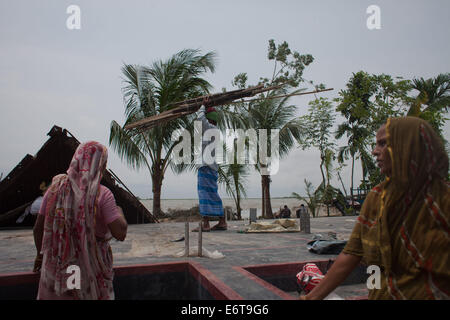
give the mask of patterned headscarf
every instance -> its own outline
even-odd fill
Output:
[[[386,123],[387,145],[391,160],[392,170],[390,177],[370,191],[365,200],[351,236],[343,252],[362,257],[366,264],[379,266],[382,270],[380,282],[382,288],[369,290],[369,299],[450,299],[450,189],[446,179],[448,172],[448,158],[440,138],[426,121],[414,117],[390,118]]]
[[[41,285],[59,295],[64,294],[67,290],[67,279],[71,274],[67,274],[67,268],[72,265],[79,266],[81,273],[81,289],[72,291],[76,299],[110,299],[114,297],[112,286],[112,257],[109,245],[96,241],[95,230],[95,222],[97,207],[97,200],[102,174],[107,162],[107,148],[97,142],[91,141],[79,145],[72,159],[67,173],[55,176],[48,191],[42,250],[43,256],[43,266],[41,272]]]
[[[400,273],[395,267],[403,264],[411,258],[411,268],[428,271],[427,288],[431,296],[437,297],[443,293],[433,285],[440,282],[432,279],[432,275],[446,274],[448,283],[450,233],[449,188],[445,181],[448,174],[449,161],[442,142],[440,138],[431,126],[424,120],[414,117],[390,118],[386,126],[388,150],[392,161],[392,171],[391,176],[387,178],[383,186],[381,197],[380,223],[377,228],[381,254],[381,261],[387,272]],[[391,293],[395,296],[395,286],[391,286]],[[415,272],[404,270],[412,274]]]

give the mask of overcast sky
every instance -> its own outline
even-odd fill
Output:
[[[373,0],[319,1],[288,0],[272,1],[233,1],[196,0],[162,1],[61,1],[35,1],[1,0],[0,5],[0,149],[0,173],[5,177],[27,153],[34,155],[48,138],[46,134],[54,124],[65,128],[81,141],[96,140],[108,146],[110,122],[115,120],[123,125],[124,119],[121,67],[123,63],[136,64],[151,64],[154,60],[165,59],[185,48],[201,49],[203,53],[215,51],[218,57],[216,73],[205,76],[215,88],[211,92],[220,92],[223,87],[231,90],[231,81],[237,73],[248,72],[250,85],[256,83],[260,77],[270,77],[273,65],[267,60],[268,39],[274,39],[277,44],[287,40],[292,50],[312,54],[315,60],[305,71],[304,78],[335,89],[320,96],[331,98],[337,97],[353,73],[361,70],[376,74],[384,73],[409,79],[422,77],[429,78],[450,70],[449,18],[450,0],[414,1],[410,0],[380,1]],[[304,193],[304,178],[311,180],[315,187],[321,182],[318,151],[294,149],[287,159],[281,161],[278,173],[272,177],[271,196],[287,196],[293,192]],[[148,172],[131,170],[122,163],[113,150],[109,148],[109,166],[138,197],[151,198],[151,180]],[[176,176],[169,172],[164,179],[162,198],[196,198],[196,177],[192,172]],[[65,24],[70,15],[65,12],[70,5],[77,5],[81,11],[80,29],[69,30]],[[380,7],[381,29],[369,30],[366,23],[370,15],[365,12],[371,4]],[[261,192],[260,176],[255,172],[249,180],[247,191],[249,197],[259,197]],[[292,99],[301,115],[305,113],[308,103],[315,96],[309,95]],[[342,174],[346,187],[350,184],[349,166]],[[359,163],[356,170],[355,182],[361,178]],[[450,126],[447,122],[444,135],[449,139]],[[340,187],[340,183],[334,178],[333,184]]]

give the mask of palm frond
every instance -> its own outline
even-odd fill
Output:
[[[120,158],[128,164],[131,168],[135,169],[139,169],[143,166],[149,168],[149,164],[146,159],[146,157],[142,150],[142,147],[135,143],[132,136],[129,135],[127,131],[122,128],[116,121],[112,121],[110,127],[110,136],[109,143],[113,149],[117,152]]]

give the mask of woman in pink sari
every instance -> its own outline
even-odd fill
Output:
[[[114,198],[110,190],[100,184],[107,160],[107,149],[102,145],[93,141],[82,144],[77,148],[66,174],[61,174],[54,177],[51,185],[45,195],[34,229],[34,237],[38,255],[37,254],[34,270],[41,272],[37,299],[114,299],[113,282],[113,266],[112,252],[108,241],[113,237],[121,241],[125,239],[127,228],[127,223],[120,208],[116,204]],[[79,289],[69,285],[74,269],[79,270],[80,281]]]

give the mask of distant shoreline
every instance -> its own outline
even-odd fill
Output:
[[[193,199],[161,199],[161,210],[165,212],[181,210],[189,210],[194,207],[198,207],[198,197]],[[306,202],[293,197],[281,197],[275,198],[271,198],[272,212],[278,212],[285,204],[293,211],[300,206],[301,203],[306,204]],[[242,216],[245,217],[249,216],[249,212],[251,208],[256,208],[258,216],[261,214],[262,200],[261,198],[242,198],[240,204],[242,211]],[[236,210],[236,204],[232,198],[222,198],[223,206],[226,207],[231,207],[234,213]],[[146,200],[140,199],[141,203],[149,210],[152,211],[153,200],[145,199]]]
[[[198,200],[198,198],[162,198],[159,200]],[[296,199],[298,198],[292,197],[272,197],[269,199]],[[249,198],[243,198],[240,200],[262,200],[262,198],[253,198],[247,197]],[[140,198],[138,197],[139,200],[146,201],[153,201],[153,198]],[[225,197],[221,197],[221,199],[226,200],[233,200],[233,198]]]
[[[189,210],[194,207],[198,207],[198,199],[161,199],[161,209],[164,213]],[[271,205],[273,213],[279,212],[283,206],[287,205],[290,210],[291,208],[291,216],[292,218],[296,216],[296,210],[303,204],[307,205],[307,203],[294,197],[275,197],[271,199]],[[250,209],[253,208],[257,209],[257,216],[261,216],[262,198],[245,198],[241,200],[241,214],[243,219],[249,218]],[[236,206],[232,198],[222,198],[223,206],[226,207],[231,207],[232,212],[236,212]],[[151,213],[152,209],[153,201],[148,199],[142,200],[141,198],[141,202]],[[327,214],[326,206],[320,206],[317,210],[317,216],[326,216]],[[333,207],[329,209],[331,215],[342,215]]]

